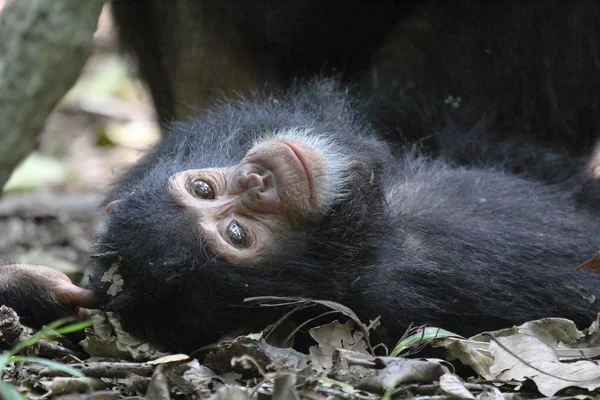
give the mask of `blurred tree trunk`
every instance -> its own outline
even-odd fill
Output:
[[[59,101],[75,82],[93,47],[93,35],[104,0],[15,0],[7,2],[0,16],[0,193],[15,166],[37,146],[37,139],[49,114]]]

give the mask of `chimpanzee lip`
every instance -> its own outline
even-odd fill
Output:
[[[302,151],[298,146],[290,142],[286,141],[281,141],[290,148],[302,166],[306,176],[309,188],[310,196],[311,201],[314,201],[314,197],[313,178],[307,166],[306,160]]]

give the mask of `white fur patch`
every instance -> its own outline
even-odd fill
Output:
[[[324,212],[335,203],[345,197],[349,193],[348,184],[351,179],[349,172],[353,163],[352,158],[348,156],[348,149],[343,148],[337,143],[329,137],[313,133],[311,128],[290,128],[283,131],[258,134],[253,140],[253,145],[256,146],[266,141],[276,139],[284,139],[299,142],[316,150],[322,155],[325,163],[325,168],[324,181],[320,182],[315,182],[315,189],[317,197],[317,202],[320,212]]]

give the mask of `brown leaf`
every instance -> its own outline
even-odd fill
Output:
[[[511,336],[497,338],[490,342],[490,351],[495,361],[489,371],[494,374],[496,379],[523,381],[527,379],[533,380],[542,394],[546,396],[552,396],[560,390],[569,387],[581,387],[591,391],[600,387],[600,367],[591,361],[580,361],[568,363],[560,362],[557,353],[552,346],[537,338],[526,334],[516,334]]]
[[[359,384],[357,388],[371,392],[383,394],[389,388],[394,388],[400,384],[411,383],[430,383],[439,380],[441,376],[450,372],[446,366],[439,362],[426,360],[399,358],[386,358],[380,360],[388,365],[375,376],[368,378]]]
[[[282,370],[280,369],[295,371],[303,369],[308,363],[309,357],[291,348],[277,348],[266,343],[261,333],[237,337],[232,341],[225,341],[220,343],[218,349],[211,351],[204,359],[203,364],[220,374],[232,371],[241,373],[245,375],[258,373],[254,368],[248,370],[240,366],[232,366],[231,363],[232,358],[237,357],[248,356],[255,360],[262,369],[269,370]]]
[[[475,396],[465,387],[463,382],[456,374],[446,373],[440,377],[439,381],[441,389],[445,392],[457,398],[464,399],[475,399]]]
[[[336,349],[345,349],[364,354],[369,354],[366,343],[363,339],[362,333],[355,330],[353,321],[349,320],[344,324],[341,324],[337,321],[310,329],[309,333],[313,339],[317,342],[317,346],[311,346],[309,350],[311,357],[313,368],[319,370],[329,370],[332,366],[332,358],[333,354]]]
[[[294,374],[280,374],[276,376],[274,382],[272,400],[295,400],[299,399],[299,395],[296,391],[295,387],[297,380],[297,376]]]
[[[574,270],[591,269],[592,269],[598,272],[600,272],[600,252],[599,252],[591,258],[580,265]]]
[[[362,332],[370,352],[373,353],[369,340],[369,333],[370,329],[374,329],[380,324],[377,317],[374,322],[373,320],[370,326],[365,325],[356,314],[349,308],[339,303],[326,300],[317,300],[294,297],[264,296],[258,296],[260,297],[245,298],[244,302],[258,303],[262,307],[290,306],[294,305],[300,307],[312,304],[317,304],[322,305],[346,316],[351,319]],[[279,301],[279,303],[270,303],[268,302]]]

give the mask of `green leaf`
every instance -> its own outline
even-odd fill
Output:
[[[47,329],[51,330],[55,330],[65,324],[75,321],[75,319],[73,316],[69,316],[57,320],[52,322],[47,325],[46,326]]]
[[[428,327],[407,337],[396,345],[390,356],[395,357],[397,356],[407,349],[418,345],[430,343],[432,340],[439,339],[449,337],[461,337],[461,336],[440,328]]]
[[[2,381],[0,381],[0,398],[6,400],[23,400],[24,398],[12,385]]]
[[[76,377],[83,377],[85,376],[82,372],[78,370],[61,363],[37,357],[16,356],[11,360],[14,362],[20,362],[37,363],[42,364],[47,366],[61,371]]]

